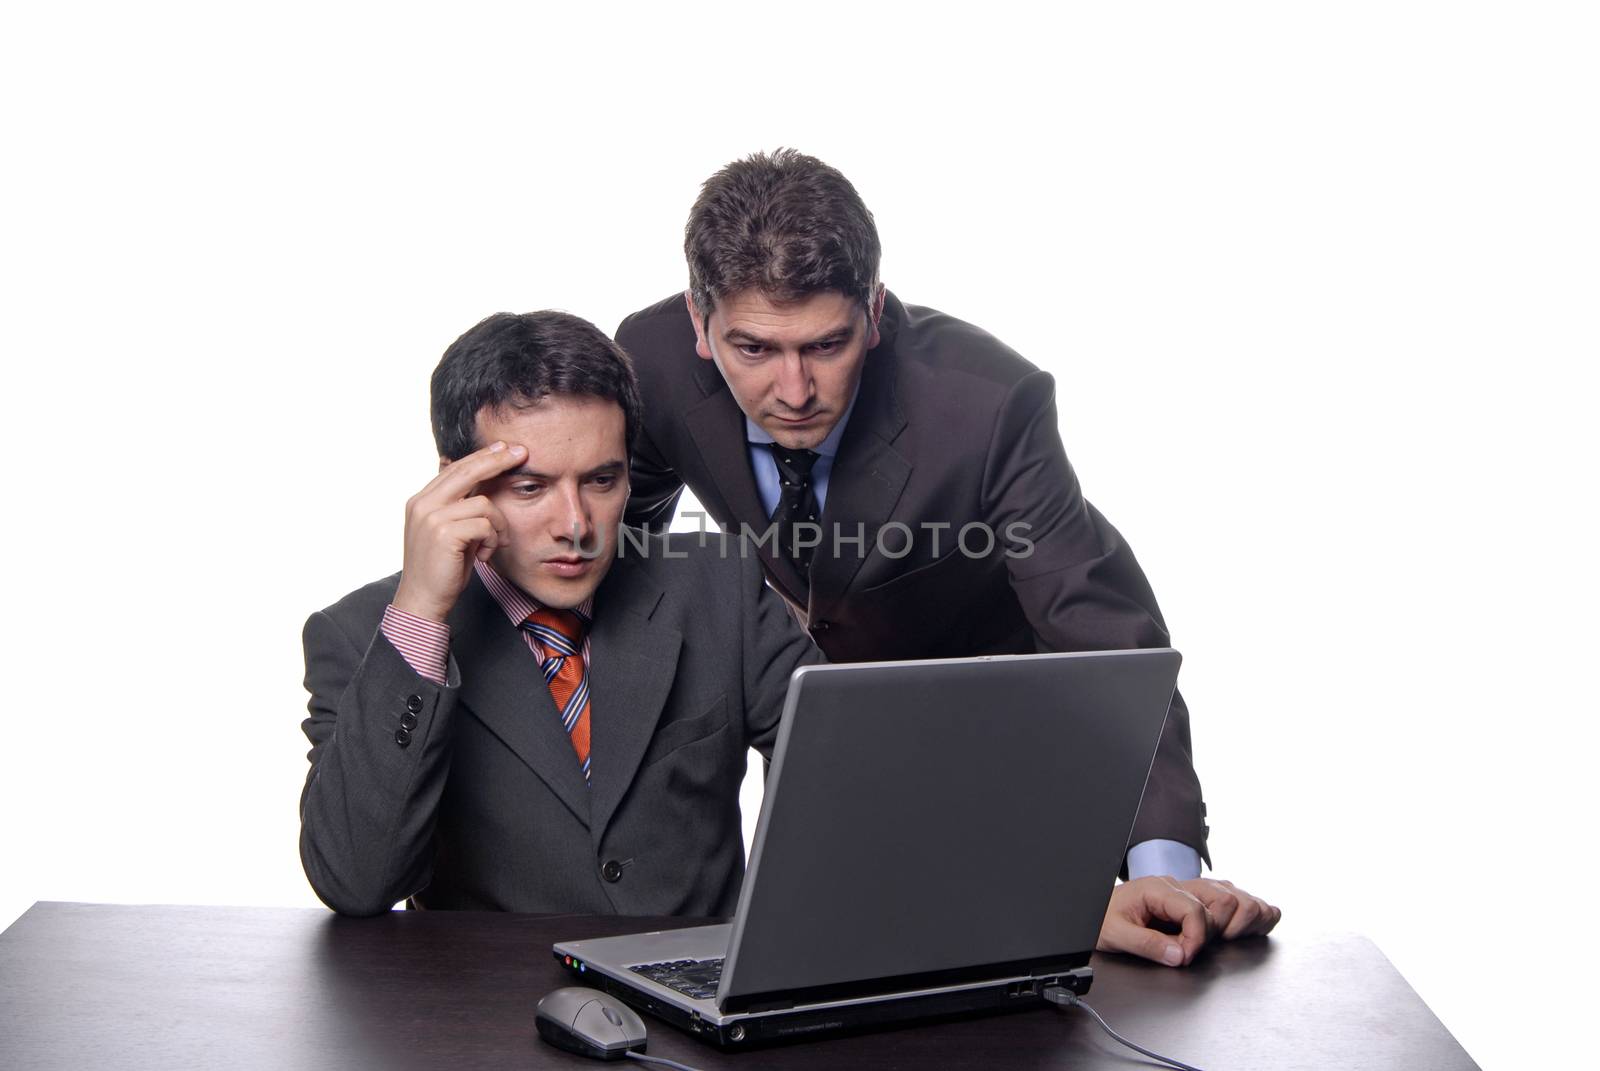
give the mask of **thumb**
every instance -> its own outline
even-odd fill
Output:
[[[1100,951],[1124,952],[1170,966],[1181,966],[1185,960],[1185,951],[1176,938],[1121,915],[1112,915],[1105,918],[1098,944]]]

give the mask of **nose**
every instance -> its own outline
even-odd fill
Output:
[[[556,509],[552,510],[553,537],[559,541],[580,545],[587,543],[593,532],[590,512],[576,481],[561,481],[556,487]]]
[[[813,383],[807,361],[797,354],[785,354],[780,360],[776,373],[775,392],[777,401],[789,409],[803,412],[808,406],[813,394]]]

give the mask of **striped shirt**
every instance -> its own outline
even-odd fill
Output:
[[[380,627],[384,636],[418,674],[441,686],[446,685],[450,632],[449,625],[418,617],[391,605],[386,608]],[[549,654],[531,632],[521,628],[523,621],[541,607],[519,588],[502,577],[487,563],[474,562],[478,577],[505,613],[511,625],[519,631],[530,650],[542,665]],[[592,620],[593,596],[574,609]],[[589,667],[591,654],[589,638],[586,634],[582,651],[585,668]]]

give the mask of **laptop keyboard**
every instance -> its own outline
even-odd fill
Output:
[[[721,957],[707,960],[682,960],[632,966],[630,970],[651,980],[667,986],[693,999],[711,999],[716,995],[724,961]]]

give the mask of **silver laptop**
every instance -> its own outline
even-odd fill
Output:
[[[1088,963],[1125,850],[1174,688],[1181,656],[1171,649],[812,666],[797,670],[791,680],[748,868],[732,923],[557,943],[553,953],[582,980],[719,1046],[740,1048],[763,1042],[952,1013],[1027,1006],[1052,982],[1084,993],[1092,979]]]

